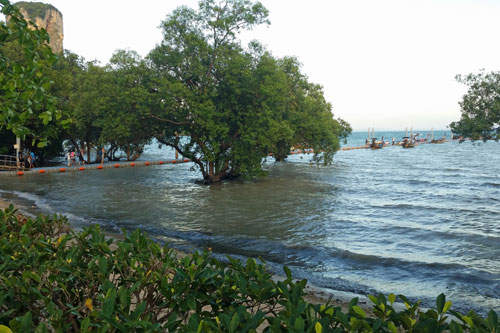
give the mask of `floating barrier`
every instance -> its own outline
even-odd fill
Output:
[[[10,171],[0,172],[0,177],[5,176],[19,176],[24,175],[24,176],[36,174],[57,173],[72,172],[88,170],[99,170],[113,168],[122,168],[127,167],[142,166],[161,165],[168,164],[185,163],[190,162],[190,159],[184,158],[185,159],[180,159],[165,161],[143,161],[114,163],[104,164],[103,165],[97,164],[89,164],[84,167],[80,167],[76,166],[72,167],[48,167],[41,169],[36,168],[31,170],[19,171]]]

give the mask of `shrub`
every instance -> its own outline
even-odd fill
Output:
[[[354,298],[350,303],[346,312],[331,304],[319,305],[306,302],[304,296],[306,281],[294,281],[288,267],[284,268],[286,280],[274,282],[265,264],[249,258],[246,262],[229,258],[227,264],[212,258],[208,252],[192,254],[179,259],[171,249],[159,245],[152,241],[141,231],[125,232],[122,240],[109,240],[97,225],[76,233],[67,228],[67,220],[62,216],[23,218],[12,206],[0,212],[0,332],[47,332],[90,331],[103,332],[126,331],[245,332],[346,332],[350,331],[381,332],[411,331],[418,332],[464,331],[483,332],[498,332],[499,321],[495,312],[491,311],[485,319],[471,312],[466,316],[450,311],[451,303],[442,295],[437,296],[436,309],[422,310],[419,302],[411,303],[403,295],[370,296],[373,306],[373,316],[369,317]],[[397,298],[407,306],[404,311],[395,311],[394,304]],[[450,321],[449,313],[455,318]]]

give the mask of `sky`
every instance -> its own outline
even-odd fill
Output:
[[[242,34],[241,39],[245,43],[253,39],[260,41],[275,57],[294,56],[303,64],[302,70],[310,80],[323,86],[326,99],[332,103],[334,115],[348,121],[355,130],[401,130],[412,127],[417,130],[444,129],[452,122],[460,119],[459,102],[467,90],[467,86],[457,82],[454,76],[485,70],[500,70],[500,44],[497,39],[500,28],[500,0],[283,0],[262,0],[263,5],[269,10],[271,25],[258,27]],[[96,59],[105,64],[116,49],[131,49],[144,56],[162,40],[160,24],[171,11],[181,5],[197,8],[197,0],[140,0],[44,0],[62,11],[64,24],[64,47],[90,60]]]

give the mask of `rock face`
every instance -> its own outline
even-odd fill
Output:
[[[33,21],[38,27],[46,30],[49,35],[50,41],[49,45],[54,53],[59,54],[63,52],[63,40],[64,36],[63,29],[63,19],[60,11],[52,5],[39,2],[28,2],[22,1],[15,4],[15,6],[19,8],[25,19]]]

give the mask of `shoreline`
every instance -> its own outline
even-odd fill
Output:
[[[304,299],[313,304],[326,304],[330,298],[331,300],[331,304],[341,307],[343,311],[347,311],[348,305],[352,298],[358,297],[359,301],[358,306],[359,306],[369,313],[371,313],[371,302],[366,296],[349,292],[333,290],[333,289],[319,287],[315,286],[308,282],[305,289],[306,294],[305,294]],[[11,202],[1,197],[0,198],[0,209],[3,210],[9,207],[10,204],[14,205],[19,212],[30,217],[34,217],[33,215],[27,212],[21,207],[15,205]],[[121,235],[116,233],[106,232],[106,235],[115,240],[120,240]],[[182,257],[190,254],[174,248],[172,248],[177,255]],[[273,279],[278,280],[284,280],[285,276],[275,275],[274,274]],[[75,230],[75,226],[69,225],[74,230]]]

